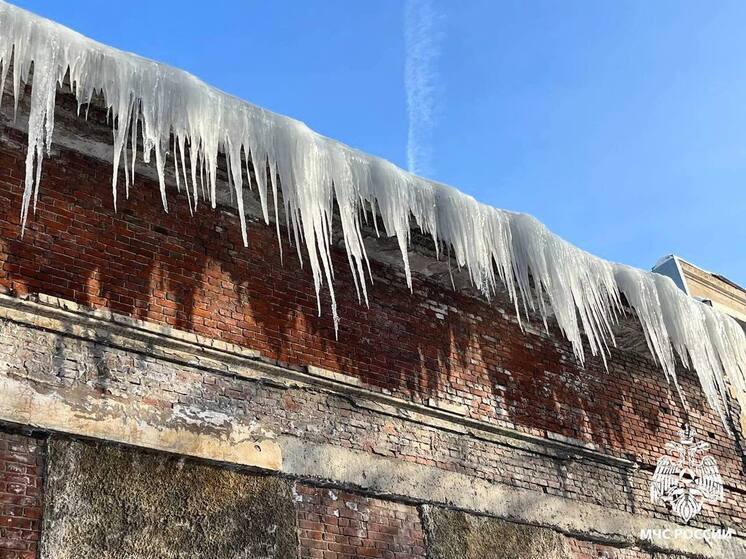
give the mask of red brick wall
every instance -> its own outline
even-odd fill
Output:
[[[464,408],[470,417],[496,422],[540,435],[550,432],[591,442],[614,454],[631,454],[651,465],[664,450],[663,443],[676,437],[683,416],[673,391],[652,361],[630,353],[613,351],[607,372],[599,359],[590,359],[584,369],[577,364],[570,347],[554,326],[550,334],[522,332],[513,318],[512,305],[499,300],[492,306],[418,277],[410,294],[399,271],[373,263],[375,282],[369,289],[371,307],[358,304],[344,253],[335,250],[336,289],[342,321],[339,336],[335,338],[326,295],[322,304],[323,316],[319,318],[309,270],[298,265],[295,249],[284,243],[285,264],[281,264],[274,229],[258,223],[249,227],[250,248],[243,248],[236,216],[202,207],[192,219],[183,197],[170,193],[170,214],[162,211],[157,185],[139,178],[128,201],[119,199],[119,212],[114,214],[110,191],[111,165],[65,150],[45,161],[38,210],[31,218],[24,238],[20,238],[19,223],[25,151],[6,142],[0,144],[0,285],[16,293],[41,292],[237,343],[260,351],[264,356],[301,366],[312,364],[358,377],[369,387],[421,402],[434,399]],[[681,372],[682,385],[693,409],[692,423],[712,444],[727,483],[745,488],[738,448],[705,403],[695,375]],[[0,136],[24,143],[22,134],[2,128]]]
[[[365,497],[357,494],[296,484],[296,495],[301,559],[348,559],[359,558],[406,559],[425,558],[424,537],[417,508],[399,503]]]
[[[36,438],[0,431],[0,509],[0,559],[32,559],[36,557],[36,551],[39,538],[42,507],[43,446]]]

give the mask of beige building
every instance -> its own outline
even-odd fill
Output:
[[[657,262],[652,271],[672,278],[678,287],[690,295],[735,318],[746,328],[746,289],[740,286],[721,275],[707,271],[675,255],[668,255]]]

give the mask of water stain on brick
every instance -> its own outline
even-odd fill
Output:
[[[298,556],[294,506],[289,482],[276,478],[253,475],[105,444],[51,439],[48,451],[48,467],[41,559],[215,559],[284,558]]]

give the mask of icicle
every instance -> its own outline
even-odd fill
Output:
[[[67,73],[79,108],[100,91],[113,123],[114,146],[112,188],[115,204],[120,157],[124,156],[126,187],[134,180],[138,135],[142,137],[144,162],[148,162],[154,150],[162,202],[166,209],[165,161],[171,136],[177,185],[181,167],[191,212],[195,210],[201,196],[216,207],[218,152],[226,153],[230,183],[236,198],[244,243],[248,242],[244,212],[242,169],[253,165],[264,221],[269,223],[268,191],[270,185],[279,243],[279,204],[281,193],[289,236],[301,262],[308,258],[321,313],[320,292],[325,285],[329,290],[334,324],[338,325],[331,254],[334,199],[338,204],[344,242],[358,297],[368,302],[365,268],[372,277],[362,235],[362,224],[370,210],[376,234],[395,236],[401,253],[408,287],[413,287],[408,252],[412,224],[433,238],[439,255],[441,241],[458,269],[466,269],[473,284],[489,299],[503,283],[513,303],[520,323],[531,310],[539,313],[545,324],[551,311],[581,363],[586,357],[582,344],[586,339],[591,353],[605,358],[614,342],[612,328],[623,308],[622,295],[638,315],[650,351],[676,388],[675,357],[696,371],[709,403],[723,416],[727,379],[740,394],[746,392],[746,334],[732,319],[684,295],[669,279],[599,259],[565,242],[532,217],[491,208],[450,187],[414,176],[383,160],[374,158],[318,135],[299,122],[259,108],[214,89],[185,72],[107,47],[0,0],[0,85],[4,84],[12,62],[12,90],[15,111],[33,63],[33,75],[24,193],[21,214],[23,228],[38,196],[44,152],[49,152],[53,132],[56,89]],[[126,143],[129,134],[132,162],[128,161]]]
[[[120,104],[118,108],[113,128],[114,138],[113,172],[112,177],[112,190],[114,210],[117,211],[117,183],[119,172],[119,164],[122,151],[126,151],[124,147],[126,142],[128,127],[131,116],[132,102],[123,102],[120,97]],[[125,174],[127,173],[125,168]]]
[[[184,186],[190,213],[192,216],[194,209],[192,203],[192,194],[191,196],[187,173],[187,169],[185,161],[185,144],[183,136],[175,136],[175,145],[177,146],[181,163],[181,169],[183,174]],[[174,158],[177,159],[175,150]]]
[[[177,143],[176,136],[174,136],[173,141],[173,152],[174,172],[176,183],[178,193],[181,193],[181,180],[179,170],[179,162],[177,154]]]

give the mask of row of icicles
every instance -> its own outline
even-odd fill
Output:
[[[57,88],[67,77],[80,106],[90,103],[95,91],[102,94],[114,124],[113,193],[117,199],[119,169],[123,162],[126,194],[134,177],[138,130],[142,136],[144,162],[155,160],[163,204],[167,211],[165,169],[170,152],[179,189],[184,186],[192,209],[201,197],[216,205],[218,153],[225,154],[244,241],[248,243],[243,197],[244,171],[254,168],[264,221],[270,223],[270,193],[273,205],[272,214],[279,234],[278,198],[281,192],[288,227],[300,252],[303,245],[312,272],[317,296],[324,284],[328,285],[335,326],[339,321],[334,294],[331,256],[333,204],[336,199],[349,264],[360,300],[368,301],[366,270],[370,276],[360,217],[371,211],[380,219],[384,234],[397,237],[409,287],[412,283],[407,251],[412,220],[434,239],[436,248],[445,245],[458,266],[467,270],[474,285],[488,298],[503,284],[514,302],[519,319],[531,308],[547,320],[550,309],[581,363],[585,360],[584,339],[593,355],[605,357],[614,341],[612,329],[623,309],[622,295],[640,320],[650,351],[675,385],[675,356],[696,371],[708,401],[725,421],[726,378],[738,391],[746,392],[746,335],[735,320],[685,295],[668,278],[600,259],[564,241],[531,216],[495,209],[450,187],[415,176],[382,159],[372,157],[312,132],[305,124],[267,111],[212,88],[188,73],[99,44],[71,30],[0,1],[0,78],[3,88],[12,65],[12,93],[16,107],[33,64],[24,196],[21,210],[23,226],[38,197],[43,157],[51,149]]]

